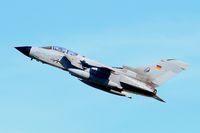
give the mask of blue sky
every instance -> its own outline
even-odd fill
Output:
[[[71,1],[65,0],[58,0],[54,1],[48,0],[9,0],[0,2],[0,57],[1,61],[0,88],[0,133],[53,133],[57,132],[62,133],[70,132],[79,133],[100,133],[104,132],[119,133],[123,132],[127,133],[131,133],[135,132],[140,133],[178,133],[199,132],[200,120],[200,91],[199,87],[200,63],[200,16],[199,1],[191,0],[170,0],[166,1],[154,0],[149,1],[145,0],[136,1],[134,0],[125,0],[121,1],[113,0],[103,0],[99,1],[89,0],[82,1],[78,0]],[[125,64],[131,66],[141,66],[147,64],[153,63],[165,58],[174,58],[182,60],[189,64],[190,68],[162,86],[158,90],[158,95],[168,102],[164,104],[152,99],[139,96],[135,96],[132,100],[108,94],[84,85],[64,71],[33,61],[19,53],[14,47],[26,45],[41,46],[45,46],[50,44],[57,45],[73,50],[93,59],[97,60],[110,66],[120,66]]]

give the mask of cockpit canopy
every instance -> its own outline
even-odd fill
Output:
[[[44,47],[41,47],[45,49],[53,50],[67,54],[74,56],[77,56],[78,54],[74,52],[58,46],[48,46]]]

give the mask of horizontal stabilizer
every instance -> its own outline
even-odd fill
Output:
[[[161,102],[167,103],[165,101],[156,95],[153,97],[153,98]]]

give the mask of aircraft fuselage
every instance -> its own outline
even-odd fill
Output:
[[[16,50],[17,49],[24,54],[32,59],[34,59],[41,62],[61,69],[65,71],[68,71],[71,75],[76,77],[82,82],[88,85],[96,88],[116,95],[130,97],[127,93],[132,93],[145,96],[152,97],[156,96],[156,89],[149,85],[130,76],[126,73],[125,73],[119,68],[115,68],[109,67],[105,65],[95,61],[87,58],[76,53],[65,49],[60,47],[53,46],[49,47],[32,47],[28,46],[30,47],[16,47]]]

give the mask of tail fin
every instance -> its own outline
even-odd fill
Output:
[[[144,77],[146,77],[142,79],[144,80],[145,79],[147,81],[153,83],[154,86],[157,87],[161,85],[179,73],[187,68],[188,66],[187,64],[181,61],[180,61],[173,59],[168,59],[166,60],[161,60],[158,64],[144,67],[138,68],[132,68],[133,71],[137,73],[138,73],[138,78]]]

